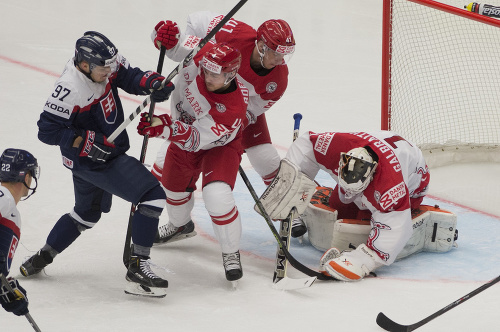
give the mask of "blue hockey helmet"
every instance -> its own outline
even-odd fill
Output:
[[[75,63],[78,64],[82,61],[86,61],[89,64],[91,72],[96,66],[110,66],[113,73],[117,68],[117,58],[118,50],[110,40],[101,33],[94,31],[86,31],[83,36],[76,41],[75,50]]]
[[[27,151],[19,149],[10,148],[5,150],[0,157],[0,182],[21,182],[29,189],[33,191],[27,198],[35,192],[37,187],[37,181],[40,176],[40,169],[36,158],[32,154]],[[26,174],[30,174],[35,182],[35,186],[32,188],[26,184],[25,179]]]

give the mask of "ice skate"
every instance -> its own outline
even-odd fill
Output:
[[[131,256],[128,270],[126,276],[126,280],[144,287],[135,287],[136,290],[142,289],[147,292],[150,291],[148,288],[168,288],[168,281],[156,275],[154,271],[152,271],[149,259],[149,257],[137,256]],[[135,294],[138,295],[144,295],[142,294]]]
[[[180,240],[195,236],[197,234],[194,228],[194,222],[190,221],[188,223],[182,226],[178,227],[175,226],[170,222],[160,227],[159,228],[154,241],[154,246],[166,243],[174,242]]]
[[[26,277],[37,274],[43,270],[47,265],[53,262],[53,258],[48,251],[39,250],[36,254],[32,256],[23,263],[20,267],[20,271],[22,275]]]
[[[227,280],[233,282],[233,287],[237,286],[236,285],[236,281],[240,279],[243,275],[242,267],[240,260],[240,255],[239,251],[232,253],[223,253],[222,255],[226,278]]]
[[[301,216],[299,215],[298,217],[292,220],[292,224],[291,235],[294,238],[299,238],[299,241],[302,242],[302,238],[305,233],[307,232],[307,228]]]

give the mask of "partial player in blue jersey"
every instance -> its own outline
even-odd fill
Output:
[[[37,183],[39,176],[39,168],[36,158],[30,153],[24,150],[9,148],[4,151],[0,158],[0,274],[6,277],[9,273],[12,261],[21,236],[21,217],[16,205],[23,196],[26,199],[34,193],[37,187]],[[0,303],[5,310],[19,316],[25,315],[29,312],[28,307],[28,299],[26,296],[26,291],[21,287],[16,279],[9,277],[8,281],[14,292],[9,291],[0,281]]]
[[[174,87],[171,83],[162,88],[161,83],[165,78],[157,73],[132,67],[108,38],[96,31],[89,31],[76,41],[75,56],[69,60],[46,102],[38,122],[38,139],[47,144],[60,146],[64,166],[72,171],[76,205],[59,219],[47,237],[46,244],[33,256],[23,263],[20,269],[23,276],[30,276],[38,273],[53,261],[54,257],[63,251],[86,230],[96,225],[102,214],[110,211],[113,194],[137,206],[132,222],[132,238],[134,245],[126,276],[130,283],[125,292],[149,296],[164,296],[168,282],[151,271],[149,260],[150,252],[157,229],[159,217],[165,205],[166,195],[156,178],[135,158],[128,156],[129,139],[125,130],[111,143],[106,139],[124,122],[124,113],[118,93],[118,88],[135,95],[151,94],[151,99],[160,102],[167,100]]]

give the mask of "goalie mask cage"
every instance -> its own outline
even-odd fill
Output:
[[[416,144],[421,148],[430,167],[458,161],[500,161],[500,70],[500,20],[469,12],[463,9],[468,0],[448,0],[444,3],[430,0],[384,0],[383,20],[382,111],[382,129],[394,131]],[[500,1],[487,1],[490,5],[500,6]]]

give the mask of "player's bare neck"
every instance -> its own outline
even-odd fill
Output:
[[[218,94],[223,94],[230,93],[235,91],[237,87],[235,80],[232,80],[230,83],[223,87],[217,90],[216,90],[212,92]]]

